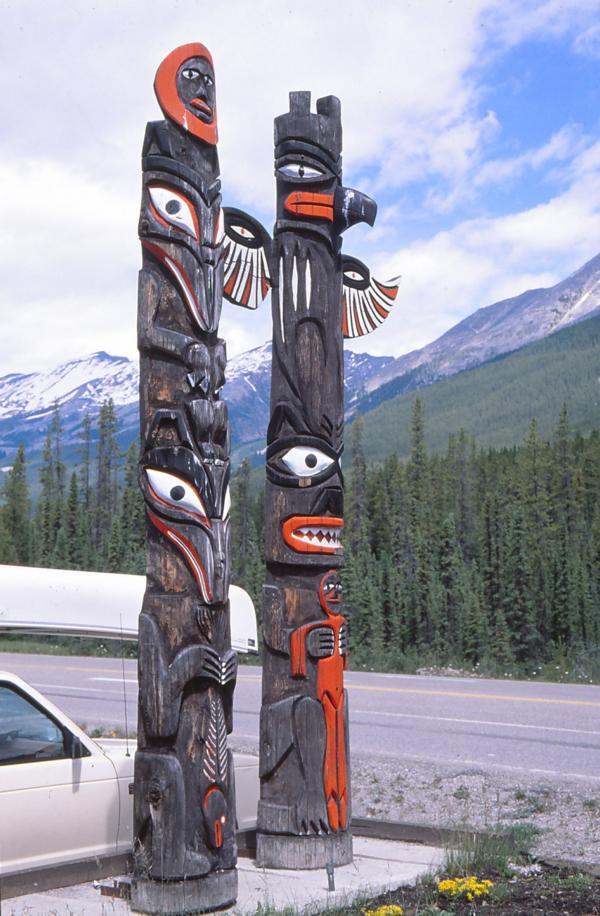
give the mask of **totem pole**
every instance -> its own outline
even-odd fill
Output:
[[[272,251],[273,355],[270,422],[267,437],[266,526],[265,545],[267,568],[263,610],[263,702],[260,727],[261,796],[258,815],[257,860],[263,867],[314,868],[351,862],[348,708],[342,673],[346,665],[346,621],[342,615],[342,593],[339,571],[343,563],[343,481],[341,469],[344,411],[343,338],[368,333],[389,315],[398,287],[376,283],[363,263],[341,255],[341,232],[358,222],[373,224],[377,207],[369,197],[341,185],[342,134],[339,99],[331,96],[317,100],[316,113],[310,112],[310,92],[290,93],[290,112],[275,119],[275,161],[277,188],[277,212]]]
[[[253,309],[268,291],[268,236],[259,224],[239,211],[221,209],[214,74],[211,56],[202,44],[187,44],[168,55],[156,72],[155,91],[166,120],[147,125],[142,157],[143,189],[139,231],[144,258],[139,280],[138,341],[141,355],[140,394],[142,449],[139,476],[147,511],[147,586],[139,623],[139,689],[138,750],[135,757],[133,910],[151,913],[193,913],[233,903],[237,893],[234,773],[226,734],[231,731],[237,657],[230,644],[229,601],[229,430],[226,405],[218,396],[223,384],[227,351],[217,332],[223,298]]]

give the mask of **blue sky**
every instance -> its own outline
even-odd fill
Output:
[[[314,98],[333,92],[343,101],[345,184],[373,194],[380,207],[375,229],[357,227],[346,234],[344,250],[369,262],[377,279],[403,274],[395,312],[383,329],[352,345],[357,349],[398,355],[425,344],[479,307],[534,286],[552,285],[599,252],[600,242],[600,0],[419,0],[358,0],[288,3],[273,0],[202,2],[90,2],[4,2],[0,11],[0,71],[10,90],[1,98],[0,195],[4,210],[0,233],[5,269],[0,295],[6,330],[0,341],[0,373],[37,370],[100,349],[135,357],[136,278],[140,260],[136,231],[140,184],[139,157],[145,122],[161,116],[151,88],[156,66],[174,46],[197,39],[205,43],[215,56],[224,203],[244,208],[273,226],[272,121],[287,107],[288,90],[311,89]],[[232,354],[260,344],[270,336],[270,309],[251,314],[226,306],[221,331]]]

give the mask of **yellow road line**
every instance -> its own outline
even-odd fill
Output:
[[[349,689],[367,691],[422,695],[426,696],[457,697],[471,699],[480,699],[540,704],[561,705],[579,706],[600,708],[600,701],[575,700],[554,698],[530,697],[507,695],[499,695],[483,693],[475,693],[455,691],[431,690],[412,688],[388,687],[369,685],[346,684]]]
[[[92,668],[84,666],[68,665],[62,665],[59,671],[72,671],[83,672],[93,676],[100,674],[116,674],[121,675],[121,662],[119,661],[118,665],[113,668]],[[11,667],[26,668],[38,670],[54,666],[35,663],[19,662],[18,665],[11,665]],[[2,660],[0,657],[0,669],[2,669]]]
[[[564,699],[556,698],[531,697],[515,695],[500,695],[488,693],[436,690],[418,688],[352,684],[345,684],[350,690],[439,697],[448,697],[550,705],[559,705],[600,708],[600,701]],[[118,668],[91,668],[82,666],[68,665],[61,666],[61,671],[72,671],[83,672],[92,676],[100,674],[121,674],[120,663]],[[249,682],[260,682],[262,677],[254,675],[239,675],[237,680]],[[40,669],[44,664],[23,662],[18,667]]]

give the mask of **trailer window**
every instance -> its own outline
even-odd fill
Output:
[[[67,757],[64,735],[56,723],[14,689],[6,685],[0,685],[0,765],[24,763]]]

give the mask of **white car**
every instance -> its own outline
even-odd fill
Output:
[[[8,893],[7,876],[24,879],[8,882],[13,895],[64,884],[66,875],[71,883],[125,872],[133,837],[133,782],[135,743],[121,739],[92,739],[52,702],[12,672],[0,671],[0,877],[3,895]],[[73,632],[75,626],[65,626],[65,618],[74,615],[69,602],[85,607],[83,591],[111,588],[115,591],[106,607],[115,608],[116,593],[123,594],[115,580],[136,580],[142,577],[0,567],[0,629],[15,631]],[[234,753],[238,831],[254,830],[259,792],[258,757]],[[136,636],[138,606],[128,612],[127,627],[120,611],[114,627],[120,634],[129,628],[130,636]],[[238,648],[256,638],[255,618],[239,631]],[[51,583],[54,597],[62,595],[62,602],[49,615],[44,582]],[[77,632],[97,632],[91,620],[82,625],[80,614]],[[246,593],[238,590],[246,619],[246,598],[254,615],[253,605]],[[139,598],[140,583],[125,582],[127,588]],[[33,600],[27,600],[27,579],[36,586]],[[14,602],[7,599],[13,585]],[[107,636],[105,613],[103,635]]]

